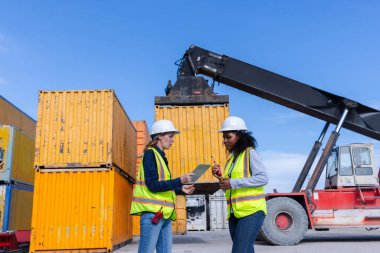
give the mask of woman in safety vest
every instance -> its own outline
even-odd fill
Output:
[[[156,253],[168,253],[172,252],[172,230],[171,221],[176,219],[175,205],[176,201],[176,196],[175,191],[182,191],[187,194],[192,194],[194,190],[194,185],[183,185],[191,181],[192,174],[186,174],[173,180],[168,167],[168,163],[163,150],[169,149],[174,141],[174,136],[179,132],[170,120],[159,120],[152,125],[151,132],[152,140],[145,149],[143,157],[139,167],[136,181],[134,188],[130,214],[135,215],[141,215],[140,222],[140,239],[138,253],[153,253],[156,248]]]
[[[257,143],[255,139],[248,130],[243,119],[237,117],[231,116],[226,118],[219,132],[223,133],[224,144],[230,155],[224,169],[224,176],[222,173],[218,164],[213,165],[213,173],[219,180],[221,189],[225,190],[227,205],[227,210],[230,234],[233,242],[232,253],[250,253],[254,252],[254,243],[264,220],[267,211],[265,198],[264,187],[268,182],[268,174],[260,156],[255,150]]]

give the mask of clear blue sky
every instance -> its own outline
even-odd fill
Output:
[[[154,96],[164,95],[164,89],[169,79],[174,81],[176,77],[176,62],[190,45],[194,44],[221,54],[225,54],[330,92],[356,100],[366,105],[380,109],[380,2],[375,0],[349,1],[201,1],[52,1],[24,1],[2,0],[0,4],[0,94],[36,119],[37,111],[37,90],[114,88],[132,120],[147,120],[149,125],[154,121]],[[226,86],[222,84],[215,89],[220,94],[230,95],[231,114],[243,117],[259,142],[259,148],[270,171],[271,179],[270,189],[275,187],[281,190],[290,190],[311,147],[324,125],[321,121]],[[380,144],[372,139],[344,130],[338,144],[357,142],[374,142],[379,163]]]

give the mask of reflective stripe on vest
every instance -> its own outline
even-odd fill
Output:
[[[160,210],[162,210],[165,219],[170,219],[175,220],[176,218],[175,208],[176,196],[173,190],[162,192],[150,192],[146,185],[145,180],[144,169],[142,160],[140,164],[135,185],[134,185],[132,202],[131,209],[130,213],[139,215],[143,212],[152,212],[154,213]],[[148,148],[154,152],[156,162],[157,166],[157,172],[159,177],[158,181],[171,180],[171,175],[166,164],[160,154],[153,148]]]
[[[152,204],[156,205],[172,207],[174,208],[175,207],[175,203],[163,201],[152,199],[137,197],[133,197],[132,201],[136,201],[136,202]]]
[[[244,174],[244,178],[247,178],[250,173],[249,167],[250,161],[249,162],[250,157],[249,153],[252,148],[248,147],[244,152],[245,154],[244,163],[244,168],[243,170]],[[231,164],[227,170],[227,167],[229,164],[229,163],[233,161],[234,156],[231,156],[227,161],[224,172],[225,171],[227,171],[229,172]],[[234,165],[236,164],[237,158],[236,160]],[[229,173],[229,177],[230,177],[230,173]]]
[[[156,163],[158,167],[158,173],[159,177],[158,180],[161,181],[165,180],[165,173],[163,165],[161,162],[157,162],[157,156],[156,159]],[[156,157],[156,154],[155,155]]]
[[[230,189],[226,190],[227,210],[228,214],[228,218],[230,217],[231,209],[232,208],[235,217],[240,218],[245,217],[258,211],[262,211],[265,213],[267,212],[266,205],[264,187],[262,186],[260,187],[244,188]],[[247,178],[250,177],[250,150],[253,148],[247,148],[245,151],[240,153],[233,165],[233,156],[229,158],[227,163],[225,167],[225,177],[233,179]]]
[[[227,204],[230,205],[232,201],[233,204],[240,202],[255,200],[263,199],[265,198],[265,194],[260,194],[258,195],[248,196],[240,197],[230,198],[232,199],[227,199]]]

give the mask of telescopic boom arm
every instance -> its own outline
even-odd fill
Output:
[[[238,60],[225,55],[220,55],[193,45],[186,52],[179,65],[178,77],[194,76],[201,74],[212,78],[217,81],[268,100],[325,121],[329,123],[338,124],[345,109],[349,108],[349,113],[343,123],[342,127],[375,139],[380,141],[380,111],[351,100],[285,77],[263,69]]]

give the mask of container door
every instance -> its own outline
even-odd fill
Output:
[[[210,230],[213,231],[227,230],[228,228],[227,211],[227,205],[225,196],[223,191],[221,190],[220,190],[215,193],[216,194],[210,195],[210,206]]]
[[[1,231],[4,232],[11,230],[11,231],[22,230],[31,230],[32,201],[33,197],[33,188],[14,185],[9,184],[5,184],[0,186],[0,221]]]
[[[6,208],[8,212],[8,219],[7,230],[13,230],[11,231],[20,230],[31,230],[32,205],[33,203],[33,188],[29,186],[8,185]],[[5,226],[2,227],[5,229]]]
[[[24,132],[16,128],[13,128],[12,161],[12,166],[10,172],[10,179],[31,185],[34,184],[34,169],[33,165],[34,157],[34,149],[35,143],[34,138],[29,136]]]
[[[4,126],[0,127],[0,181],[4,181],[8,182],[10,177],[10,173],[9,168],[11,167],[12,155],[12,148],[13,150],[12,143],[12,138],[13,140],[12,133],[12,128],[8,126]]]
[[[6,211],[5,208],[6,204],[5,206],[6,193],[7,191],[6,185],[0,185],[0,230],[3,231],[2,228],[3,228],[5,212]]]
[[[187,219],[187,228],[190,232],[190,230],[199,231],[206,231],[207,227],[206,212],[206,200],[204,195],[194,195],[192,196],[188,196],[186,197]]]

